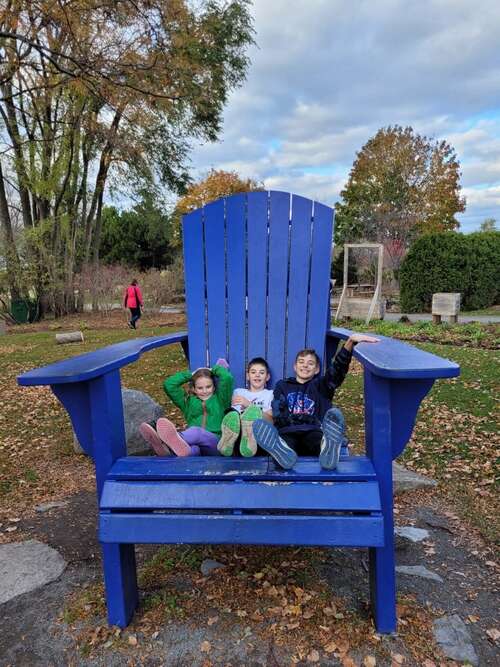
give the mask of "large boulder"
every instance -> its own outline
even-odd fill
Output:
[[[139,426],[143,421],[154,425],[159,417],[163,416],[164,412],[163,408],[157,403],[147,394],[141,391],[122,388],[122,397],[124,414],[127,449],[128,455],[138,455],[151,453],[151,448],[143,439],[138,430]],[[82,448],[75,434],[74,435],[74,450],[79,453],[84,453]]]

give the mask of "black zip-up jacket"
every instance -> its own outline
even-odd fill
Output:
[[[320,428],[324,416],[328,409],[332,407],[332,399],[336,389],[341,385],[349,369],[352,353],[342,348],[334,358],[323,376],[317,375],[306,383],[299,383],[295,377],[290,377],[278,382],[274,390],[274,399],[272,403],[272,409],[274,424],[280,432],[287,433],[301,431],[314,430]]]

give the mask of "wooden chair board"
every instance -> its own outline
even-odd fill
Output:
[[[419,405],[436,379],[459,375],[458,365],[393,339],[381,337],[377,345],[359,344],[353,354],[364,366],[366,457],[342,456],[337,471],[323,471],[315,459],[302,458],[292,470],[282,471],[269,459],[127,457],[119,368],[137,360],[143,352],[165,345],[181,343],[191,369],[213,363],[220,357],[228,357],[237,387],[244,384],[246,361],[257,355],[269,360],[274,381],[292,373],[295,354],[302,347],[314,347],[322,359],[329,361],[339,342],[352,332],[341,328],[330,329],[329,283],[333,209],[301,197],[281,192],[254,192],[223,198],[187,215],[183,222],[188,332],[133,339],[22,374],[17,381],[22,385],[49,385],[67,410],[83,449],[94,458],[99,506],[99,537],[102,547],[109,623],[124,627],[129,623],[138,601],[134,544],[141,543],[281,544],[369,547],[372,607],[378,632],[396,631],[392,460],[400,454],[410,438]]]

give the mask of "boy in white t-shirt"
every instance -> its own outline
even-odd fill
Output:
[[[248,362],[246,377],[248,384],[248,388],[236,388],[232,394],[231,411],[226,414],[222,421],[222,435],[218,445],[218,451],[225,456],[232,456],[235,444],[241,432],[240,447],[240,452],[243,457],[253,457],[257,451],[257,443],[253,434],[252,425],[255,420],[265,418],[272,421],[272,413],[271,402],[273,398],[273,391],[265,387],[270,378],[269,366],[264,358],[257,357]]]

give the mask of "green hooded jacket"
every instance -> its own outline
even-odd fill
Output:
[[[187,393],[182,386],[191,380],[192,374],[190,370],[181,371],[171,376],[165,380],[163,386],[167,395],[182,412],[188,426],[197,426],[202,427],[220,437],[221,433],[221,423],[226,410],[230,407],[233,390],[233,377],[227,369],[221,366],[216,365],[210,370],[216,378],[216,389],[214,393],[208,400],[204,402],[194,395]]]

